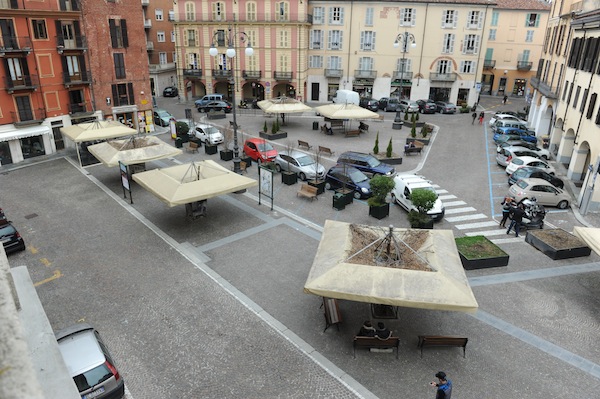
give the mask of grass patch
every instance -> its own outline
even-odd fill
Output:
[[[467,259],[481,259],[508,255],[496,245],[483,236],[472,236],[468,237],[454,238],[459,252]]]

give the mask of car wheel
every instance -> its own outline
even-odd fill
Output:
[[[395,194],[391,193],[391,197],[392,203],[397,204],[398,204],[397,201]]]
[[[300,174],[299,172],[299,176],[300,180],[304,181],[308,180],[306,178],[306,176],[302,171]]]
[[[330,190],[332,189],[331,183],[330,182],[326,182],[325,185],[325,189]]]
[[[354,191],[353,197],[356,199],[361,199],[361,195],[360,192],[356,191]]]
[[[276,164],[276,170],[277,172],[281,172],[282,170],[281,166],[278,164]]]
[[[567,200],[561,200],[557,205],[558,208],[561,209],[565,209],[567,208],[569,204]]]

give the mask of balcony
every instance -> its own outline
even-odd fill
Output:
[[[551,99],[558,99],[560,92],[559,86],[551,87],[536,77],[532,77],[530,80],[530,84],[542,94],[542,95]]]
[[[453,82],[457,80],[457,74],[455,73],[430,73],[430,81],[436,81]]]
[[[324,73],[325,77],[332,78],[341,78],[343,75],[343,69],[325,69]]]
[[[28,55],[31,53],[31,39],[28,37],[21,37],[5,35],[1,35],[0,38],[0,57],[3,57],[7,55],[19,55],[23,54]]]
[[[188,78],[194,78],[198,79],[202,78],[202,69],[183,69],[183,75]],[[213,76],[215,76],[215,71],[217,70],[213,70]]]
[[[232,78],[233,75],[231,70],[225,70],[213,69],[212,72],[212,77],[216,79],[228,79]]]
[[[68,106],[68,110],[70,115],[88,113],[88,112],[92,112],[87,102],[82,102],[84,103],[69,103]]]
[[[81,73],[74,75],[70,75],[69,72],[63,72],[63,81],[66,88],[68,88],[72,86],[90,84],[92,83],[91,75],[91,71],[81,71]]]
[[[154,42],[152,41],[147,41],[146,43],[146,47],[147,51],[153,51],[154,49]]]
[[[12,122],[15,126],[24,126],[38,124],[42,123],[46,117],[46,110],[43,108],[39,108],[34,110],[29,109],[25,110],[15,111],[10,111]]]
[[[359,69],[361,70],[355,70],[354,73],[354,77],[357,79],[375,79],[377,76],[377,71],[373,70],[365,70]]]
[[[491,60],[485,59],[484,62],[483,66],[483,70],[490,70],[494,69],[496,64],[496,60]]]
[[[261,79],[262,75],[262,73],[260,70],[258,71],[243,70],[242,73],[243,78],[244,78],[247,80],[256,80]]]
[[[141,3],[143,7],[145,7],[149,6],[150,2],[149,0],[141,0]]]
[[[280,81],[289,81],[293,79],[293,72],[288,72],[274,71],[274,79]]]
[[[144,22],[144,27],[145,29],[149,29],[152,28],[152,20],[150,19],[145,19]]]
[[[522,61],[518,61],[517,64],[517,70],[522,71],[527,71],[531,70],[532,66],[532,62]]]
[[[86,36],[79,35],[72,37],[66,37],[61,35],[56,37],[57,51],[61,54],[66,51],[86,51],[88,48],[87,40]]]
[[[399,79],[400,80],[412,80],[413,76],[412,75],[412,70],[410,69],[402,71],[400,71],[398,70],[393,72],[393,80]]]
[[[16,91],[29,91],[37,89],[39,85],[38,75],[28,75],[26,76],[22,76],[22,79],[14,80],[9,77],[5,77],[5,81],[7,90],[10,95]]]

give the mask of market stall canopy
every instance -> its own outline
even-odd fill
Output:
[[[312,108],[299,101],[295,99],[286,97],[285,96],[272,99],[264,100],[258,102],[257,104],[264,112],[269,113],[283,114],[290,113],[299,113],[313,110]]]
[[[353,104],[327,104],[319,107],[315,107],[314,110],[324,117],[332,119],[372,119],[379,118],[379,114]]]
[[[153,136],[145,136],[143,137],[133,137],[123,140],[114,140],[92,145],[87,147],[92,154],[106,166],[111,167],[117,166],[121,162],[127,165],[143,163],[154,160],[175,156],[181,154],[181,150],[174,147]]]
[[[61,128],[60,129],[61,133],[75,142],[81,142],[99,140],[103,140],[121,137],[129,136],[137,134],[137,131],[117,121],[104,120],[87,123],[83,123]]]
[[[258,185],[257,181],[230,171],[211,160],[203,161],[152,170],[134,174],[132,179],[171,207],[194,202],[241,190]]]
[[[587,228],[583,227],[575,226],[573,230],[573,234],[580,239],[586,243],[596,254],[600,255],[600,228]]]
[[[320,244],[304,288],[305,292],[324,297],[378,304],[427,309],[472,312],[477,310],[478,306],[462,266],[452,231],[448,230],[426,230],[390,229],[374,226],[358,225],[327,220],[325,225]]]

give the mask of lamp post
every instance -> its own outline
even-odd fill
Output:
[[[405,31],[405,32],[398,34],[393,44],[396,49],[402,45],[401,75],[400,73],[401,91],[402,95],[403,81],[403,77],[405,68],[406,58],[406,53],[408,50],[409,41],[412,48],[416,48],[416,38],[412,33]]]
[[[233,68],[231,68],[232,74],[229,82],[232,87],[232,106],[233,122],[234,142],[234,146],[233,150],[234,154],[234,173],[241,173],[240,166],[239,150],[237,130],[236,107],[235,90],[236,92],[235,72],[236,74],[235,62],[233,59],[236,55],[236,38],[243,42],[245,39],[246,43],[245,54],[248,56],[252,56],[254,51],[251,45],[249,37],[245,32],[236,33],[230,24],[226,40],[227,49],[225,53],[228,58],[232,60]],[[217,43],[216,39],[220,32],[215,32],[212,39],[212,43],[208,53],[215,58],[218,54]]]

